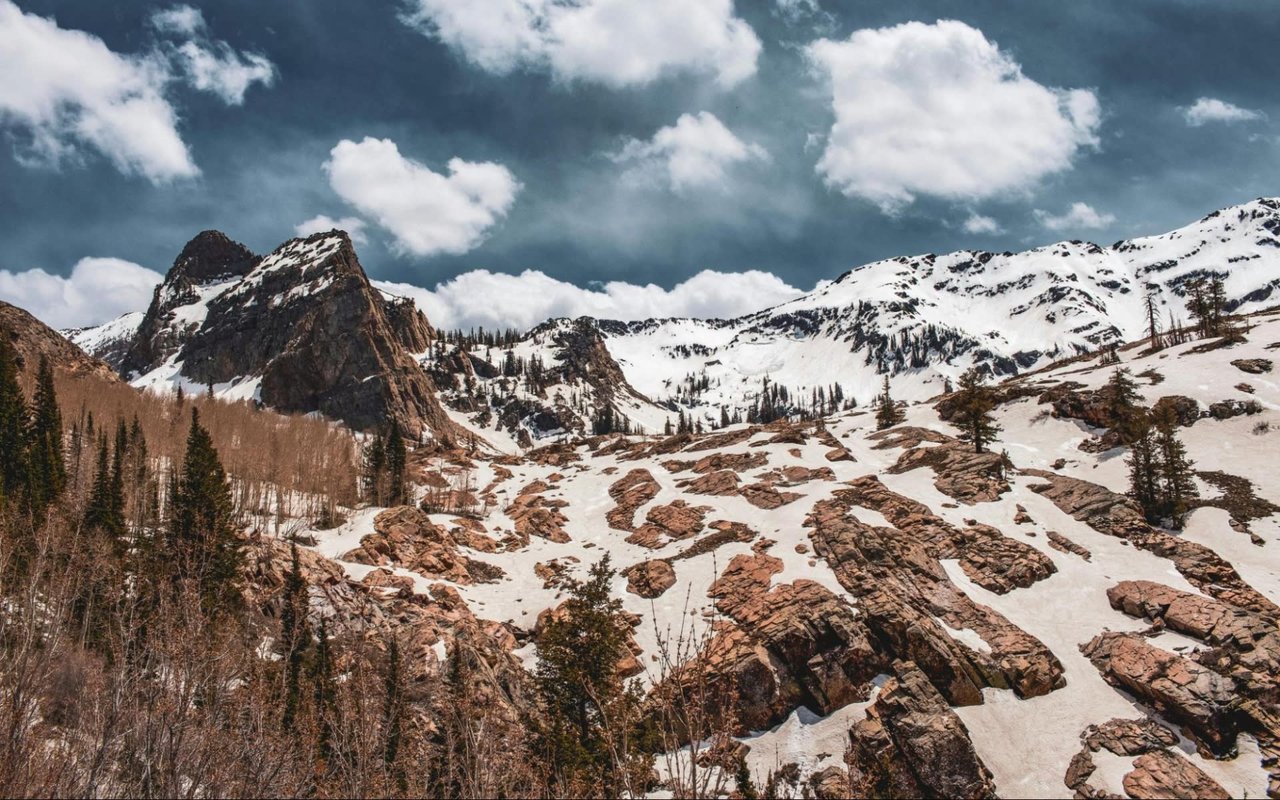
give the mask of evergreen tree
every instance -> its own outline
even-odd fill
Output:
[[[1172,521],[1173,527],[1179,528],[1190,508],[1190,503],[1199,495],[1194,480],[1193,463],[1187,456],[1186,449],[1176,435],[1176,419],[1171,409],[1165,409],[1163,413],[1158,414],[1155,419],[1156,437],[1160,457],[1162,490],[1162,511]]]
[[[306,584],[301,572],[296,541],[291,543],[291,568],[285,579],[283,605],[281,613],[281,645],[285,668],[285,692],[282,722],[283,729],[288,732],[293,729],[300,702],[300,683],[305,654],[311,638],[307,623],[308,599]]]
[[[206,612],[215,613],[238,608],[242,601],[240,591],[242,558],[241,547],[235,533],[230,486],[208,431],[200,425],[197,409],[193,409],[184,462],[173,489],[169,530],[169,553],[179,580],[196,582]]]
[[[38,370],[29,435],[30,500],[33,509],[39,514],[62,493],[66,483],[66,473],[63,449],[62,420],[57,401],[52,369],[47,359],[42,357]]]
[[[373,438],[365,448],[363,454],[362,479],[366,496],[372,505],[379,506],[384,505],[385,495],[386,445],[380,430],[374,434]]]
[[[1116,368],[1103,391],[1108,417],[1112,426],[1126,443],[1131,442],[1138,433],[1141,425],[1137,418],[1141,396],[1128,368]]]
[[[316,641],[315,650],[309,670],[312,687],[313,704],[319,727],[317,745],[318,753],[322,760],[328,761],[333,755],[334,734],[338,723],[337,688],[334,671],[333,655],[325,621],[322,618]]]
[[[403,777],[395,767],[402,739],[403,693],[401,670],[401,658],[397,639],[393,636],[388,643],[387,665],[384,680],[383,734],[384,738],[384,764],[396,774],[399,783],[403,784]]]
[[[105,437],[100,437],[97,451],[97,465],[91,490],[84,516],[84,525],[88,530],[104,533],[120,546],[126,531],[122,511],[122,504],[119,502],[109,455],[109,448]]]
[[[994,392],[985,382],[984,376],[975,368],[971,368],[960,376],[955,421],[961,431],[959,439],[973,444],[976,453],[983,453],[988,444],[994,441],[1000,429],[991,413],[996,404]]]
[[[1142,508],[1148,521],[1155,522],[1159,513],[1162,493],[1160,479],[1161,463],[1155,433],[1149,417],[1145,412],[1140,412],[1134,416],[1132,432],[1133,437],[1130,441],[1130,452],[1127,462],[1130,478],[1130,494]]]
[[[1164,344],[1160,337],[1156,311],[1154,294],[1148,293],[1146,297],[1146,311],[1148,318],[1148,329],[1149,346],[1150,350],[1154,352],[1163,349]]]
[[[742,800],[759,800],[759,793],[752,779],[745,757],[738,757],[735,773],[735,786],[738,796]]]
[[[624,758],[616,752],[617,738],[634,719],[637,698],[626,689],[616,667],[626,652],[626,627],[621,600],[611,597],[609,590],[614,574],[608,554],[590,569],[586,582],[567,578],[563,584],[570,597],[559,607],[536,640],[538,663],[535,680],[545,713],[545,722],[539,733],[540,744],[560,777],[571,785],[559,787],[562,792],[571,792],[574,786],[594,786],[607,795],[617,795],[620,776],[615,769]]]
[[[27,429],[28,411],[18,379],[18,371],[15,354],[6,337],[0,335],[0,453],[5,454],[0,460],[0,499],[11,506],[27,484],[29,475],[28,468]]]
[[[387,438],[386,451],[386,463],[388,486],[388,495],[387,502],[391,505],[399,505],[408,502],[408,488],[406,475],[407,459],[407,453],[405,443],[401,433],[399,423],[393,421]]]
[[[882,391],[877,400],[876,422],[878,430],[884,430],[892,427],[902,422],[906,416],[900,407],[893,399],[890,392],[890,381],[887,373],[884,377]]]

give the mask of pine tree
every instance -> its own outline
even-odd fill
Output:
[[[1186,448],[1177,437],[1175,417],[1171,409],[1165,409],[1164,413],[1157,414],[1155,421],[1156,438],[1160,456],[1162,491],[1162,511],[1172,521],[1173,527],[1180,528],[1191,503],[1199,495],[1194,480],[1193,463],[1187,456]]]
[[[1103,391],[1108,418],[1113,429],[1119,433],[1123,441],[1128,443],[1137,435],[1139,426],[1135,418],[1142,398],[1130,371],[1126,368],[1116,368]]]
[[[899,406],[893,399],[890,392],[890,381],[887,374],[883,379],[883,387],[877,401],[876,421],[878,430],[884,430],[892,427],[902,422],[906,416]]]
[[[971,368],[960,376],[955,422],[961,430],[959,439],[973,444],[976,453],[983,453],[988,444],[994,441],[1000,429],[991,413],[996,405],[994,392],[985,382],[984,378],[976,368]]]
[[[379,506],[384,505],[385,495],[386,446],[381,432],[375,432],[374,436],[365,449],[363,456],[362,479],[366,496],[372,505]]]
[[[28,464],[27,433],[28,411],[18,379],[16,357],[6,337],[0,335],[0,451],[4,456],[0,461],[0,498],[6,505],[13,505],[27,485],[29,477]]]
[[[334,673],[333,656],[326,623],[322,618],[316,641],[314,654],[310,664],[309,675],[312,686],[313,705],[319,725],[317,747],[320,758],[326,761],[332,757],[334,734],[338,725],[337,686]]]
[[[52,369],[47,358],[42,357],[38,370],[29,435],[28,451],[31,487],[30,496],[32,508],[39,514],[62,493],[66,483],[66,473],[63,449],[62,420],[57,400]]]
[[[610,587],[614,574],[608,554],[590,569],[586,582],[567,578],[563,584],[569,595],[539,635],[535,643],[539,660],[535,680],[546,716],[543,729],[539,731],[540,744],[555,766],[555,771],[572,783],[599,787],[607,795],[615,795],[619,778],[613,767],[625,758],[617,752],[617,736],[633,721],[637,699],[624,686],[617,668],[620,659],[627,653],[622,601],[610,596]]]
[[[1148,521],[1155,522],[1158,518],[1162,493],[1160,481],[1161,461],[1154,430],[1148,414],[1139,411],[1133,419],[1132,436],[1130,443],[1130,452],[1127,462],[1130,478],[1130,495],[1141,507]]]
[[[397,639],[392,637],[388,643],[387,665],[384,680],[384,706],[383,710],[384,764],[395,773],[399,772],[395,766],[402,740],[403,694],[400,653]],[[398,774],[398,782],[403,783],[403,776]]]
[[[285,691],[282,727],[287,733],[293,729],[300,702],[300,679],[306,651],[310,643],[311,638],[307,623],[308,599],[306,584],[301,572],[296,541],[291,543],[291,568],[285,579],[283,603],[281,614],[281,645],[285,668]]]
[[[173,489],[169,530],[169,549],[178,579],[196,581],[205,611],[215,614],[239,608],[242,602],[240,591],[242,558],[241,547],[235,533],[230,485],[208,432],[199,423],[198,411],[193,408],[184,462]]]
[[[117,500],[116,488],[110,461],[108,444],[105,437],[100,437],[97,451],[97,465],[91,490],[84,516],[84,525],[89,530],[104,533],[120,546],[126,531],[121,507]]]
[[[1153,352],[1163,349],[1164,345],[1159,334],[1159,330],[1156,311],[1154,294],[1149,292],[1146,297],[1146,311],[1148,318],[1148,328],[1149,348]]]
[[[407,458],[406,446],[398,422],[393,422],[387,437],[386,452],[386,466],[388,478],[388,496],[387,501],[389,505],[399,505],[408,502],[408,488],[406,476]]]

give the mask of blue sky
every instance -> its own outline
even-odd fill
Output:
[[[1280,108],[1273,85],[1280,68],[1280,16],[1274,3],[1238,0],[1077,0],[1071,4],[994,1],[663,0],[432,0],[161,3],[0,0],[0,291],[59,324],[89,324],[145,301],[148,286],[196,231],[215,227],[263,253],[300,231],[339,222],[354,232],[363,264],[374,279],[435,289],[442,325],[500,321],[474,303],[508,304],[513,325],[551,313],[736,313],[785,298],[861,263],[903,254],[961,249],[1016,250],[1066,237],[1109,242],[1177,227],[1221,206],[1277,193]]]

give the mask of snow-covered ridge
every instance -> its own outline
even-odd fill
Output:
[[[858,267],[803,297],[732,321],[679,319],[597,323],[607,345],[633,386],[657,401],[677,399],[705,417],[718,417],[720,407],[749,408],[766,380],[788,388],[794,403],[840,382],[844,394],[865,401],[875,393],[883,372],[894,374],[904,397],[927,398],[973,363],[988,364],[997,374],[1010,375],[1113,342],[1140,337],[1147,327],[1146,297],[1153,296],[1162,326],[1185,320],[1186,283],[1211,274],[1224,275],[1230,310],[1248,313],[1280,302],[1280,200],[1265,198],[1213,213],[1197,222],[1167,234],[1119,242],[1109,247],[1078,241],[1062,242],[1018,253],[970,251],[895,258]],[[687,399],[692,384],[709,386]]]

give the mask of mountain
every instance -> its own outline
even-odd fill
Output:
[[[637,322],[595,321],[608,349],[636,389],[657,402],[674,402],[705,421],[718,420],[722,408],[746,414],[758,401],[765,383],[784,388],[793,407],[805,411],[820,391],[828,398],[837,382],[843,395],[864,404],[879,390],[881,374],[895,375],[895,393],[916,400],[934,395],[972,364],[986,366],[994,375],[1007,376],[1033,370],[1055,360],[1142,335],[1147,326],[1146,296],[1152,294],[1162,325],[1184,320],[1188,281],[1213,274],[1224,276],[1230,312],[1247,312],[1280,303],[1280,199],[1261,199],[1214,213],[1193,224],[1163,235],[1118,242],[1108,248],[1074,240],[1018,253],[971,251],[890,259],[861,266],[793,301],[733,320],[668,319]]]
[[[218,232],[203,232],[185,247],[139,322],[136,315],[71,335],[88,350],[109,360],[139,385],[209,384],[226,397],[253,397],[282,410],[319,411],[359,426],[374,424],[386,408],[414,430],[459,424],[481,437],[512,448],[552,438],[625,430],[655,433],[670,427],[715,428],[736,420],[768,421],[781,416],[814,416],[867,403],[878,392],[883,374],[893,376],[895,396],[915,400],[933,397],[971,365],[1005,378],[1143,334],[1148,324],[1146,301],[1151,296],[1162,328],[1184,322],[1188,282],[1213,274],[1224,276],[1228,311],[1249,312],[1280,302],[1280,200],[1264,198],[1216,212],[1173,232],[1103,246],[1074,240],[1017,253],[972,251],[894,258],[857,267],[801,298],[735,319],[551,320],[518,337],[487,334],[437,336],[410,301],[373,291],[345,234],[335,232],[286,243],[262,260]],[[361,336],[335,336],[349,326]]]
[[[434,333],[425,317],[407,304],[386,298],[371,286],[346,233],[335,231],[290,240],[262,258],[217,231],[204,231],[187,243],[157,290],[145,314],[72,334],[73,338],[114,361],[113,365],[136,386],[208,389],[223,397],[256,400],[283,412],[318,412],[362,430],[394,420],[414,438],[428,433],[449,439],[461,433],[437,402],[435,387],[412,355],[427,348]]]
[[[47,358],[55,369],[75,375],[94,375],[114,378],[114,373],[108,364],[91,356],[56,331],[46,325],[24,310],[0,300],[0,335],[6,339],[16,354],[19,370],[29,377],[33,376],[42,358]]]

